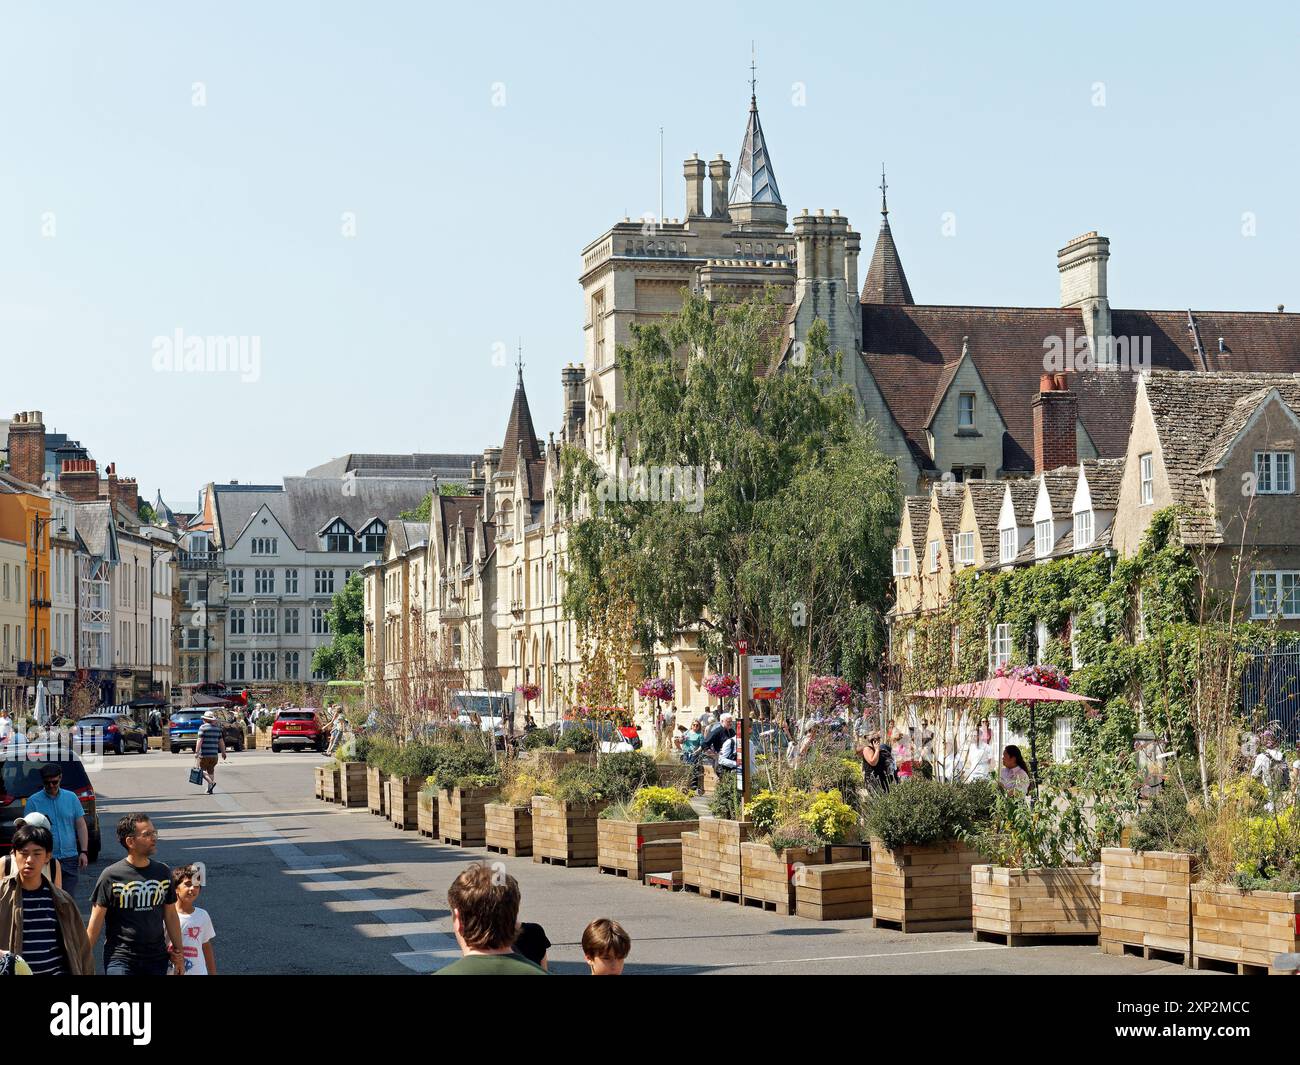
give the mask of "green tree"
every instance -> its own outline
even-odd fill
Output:
[[[562,499],[575,518],[570,531],[566,606],[580,623],[596,621],[619,593],[635,605],[634,632],[643,652],[670,641],[686,626],[695,626],[703,651],[718,656],[746,635],[757,649],[860,680],[879,654],[892,546],[901,499],[895,465],[880,449],[839,375],[841,354],[829,352],[825,323],[816,322],[804,346],[777,370],[783,308],[770,297],[732,305],[713,305],[701,295],[686,293],[682,313],[655,325],[633,326],[633,344],[618,350],[629,408],[614,423],[610,455],[626,454],[631,479],[620,485],[585,452],[568,446],[563,453]],[[675,496],[664,500],[667,472],[674,473]]]
[[[156,522],[156,513],[151,504],[143,501],[139,502],[137,511],[138,517],[142,524],[152,524]]]
[[[331,679],[355,679],[360,677],[364,662],[364,646],[363,577],[359,571],[352,574],[339,592],[334,595],[327,617],[332,637],[332,643],[317,648],[313,654],[312,669]]]
[[[399,519],[415,522],[426,522],[431,521],[432,502],[432,491],[424,497],[419,505],[415,508],[399,512]],[[438,494],[444,496],[463,496],[469,491],[464,483],[456,482],[438,482]]]

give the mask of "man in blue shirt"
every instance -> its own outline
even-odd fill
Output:
[[[62,772],[58,764],[48,764],[41,769],[43,790],[28,798],[25,810],[44,814],[50,822],[54,843],[53,858],[58,861],[62,875],[62,888],[68,894],[74,896],[80,869],[88,864],[88,834],[82,804],[75,794],[60,789]]]

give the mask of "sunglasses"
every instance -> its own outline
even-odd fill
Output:
[[[133,838],[151,838],[155,839],[159,838],[159,833],[153,829],[142,831],[136,832]]]

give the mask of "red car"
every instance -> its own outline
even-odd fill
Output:
[[[283,749],[288,748],[324,750],[328,739],[327,731],[312,708],[298,708],[278,711],[271,727],[271,750],[277,753]]]

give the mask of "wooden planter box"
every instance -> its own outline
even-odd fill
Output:
[[[336,765],[326,765],[320,767],[321,777],[322,799],[327,802],[335,802],[339,801],[340,779],[339,771]]]
[[[257,748],[270,749],[271,745],[271,728],[257,728],[249,736],[250,745]]]
[[[1042,869],[1014,869],[980,864],[972,869],[972,913],[976,939],[1004,942],[1009,946],[1021,946],[1025,939],[1053,936],[1096,937],[1100,934],[1100,865]]]
[[[693,791],[692,784],[692,776],[693,766],[682,762],[676,761],[672,762],[657,762],[656,767],[660,785],[685,790]]]
[[[149,736],[147,739],[148,749],[153,750],[158,750],[162,749],[163,741],[163,736]]]
[[[532,855],[533,846],[532,827],[532,809],[528,807],[518,807],[494,802],[485,804],[485,845],[489,851],[519,857]]]
[[[873,840],[871,847],[873,915],[875,925],[896,927],[905,933],[931,931],[970,930],[972,925],[971,868],[984,862],[984,858],[959,840],[924,846],[906,845],[894,852],[878,840]]]
[[[438,801],[436,793],[423,791],[419,792],[417,808],[417,828],[420,835],[432,838],[438,838]]]
[[[699,824],[698,820],[643,823],[605,819],[597,820],[598,867],[601,872],[642,880],[650,873],[671,872],[682,869],[682,833],[688,831],[695,831]]]
[[[704,764],[702,771],[702,788],[703,792],[706,797],[711,796],[716,792],[718,784],[718,775],[716,769],[711,764]]]
[[[850,861],[832,865],[808,865],[796,869],[793,879],[796,915],[816,920],[867,918],[872,915],[872,869],[870,861]]]
[[[366,774],[367,786],[367,809],[372,814],[383,816],[387,814],[387,791],[386,784],[389,776],[375,766],[367,766]]]
[[[778,855],[769,844],[762,842],[746,842],[741,844],[741,878],[742,902],[787,915],[795,913],[795,876],[801,868],[847,862],[861,862],[866,856],[867,846],[861,844],[787,848]]]
[[[442,842],[464,846],[483,846],[485,842],[485,805],[499,797],[500,787],[491,787],[442,789],[438,797],[438,833]]]
[[[314,797],[319,800],[323,800],[325,791],[324,778],[325,766],[316,766],[314,769]]]
[[[1191,885],[1199,876],[1196,859],[1191,854],[1175,852],[1135,852],[1122,848],[1107,848],[1102,851],[1100,948],[1103,952],[1116,955],[1134,951],[1149,959],[1152,951],[1181,955],[1185,965],[1191,962]]]
[[[607,805],[604,801],[590,804],[570,803],[539,795],[532,798],[532,815],[533,861],[577,867],[595,866],[597,861],[597,815]]]
[[[339,763],[340,780],[338,800],[343,806],[350,808],[367,806],[367,768],[365,762],[351,761]]]
[[[1300,952],[1300,892],[1243,891],[1231,886],[1201,882],[1192,885],[1192,950],[1196,969],[1209,968],[1202,962],[1211,961],[1235,966],[1238,973],[1266,973],[1278,955]]]
[[[748,840],[752,827],[751,822],[704,818],[699,821],[699,833],[682,833],[683,887],[706,896],[739,901],[741,894],[741,844]]]
[[[420,790],[425,784],[425,777],[412,777],[406,778],[392,777],[387,781],[388,793],[388,816],[394,826],[400,830],[416,830],[418,821],[418,807]]]

